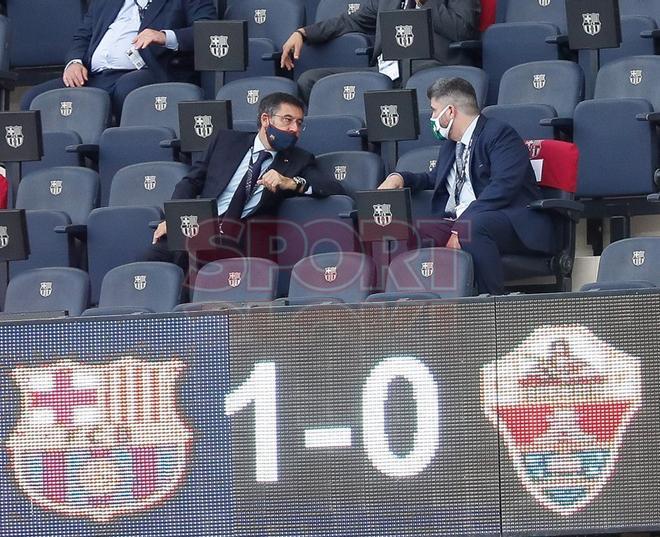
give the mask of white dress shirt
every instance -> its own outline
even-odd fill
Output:
[[[105,70],[135,70],[135,67],[126,53],[133,46],[132,41],[138,34],[141,22],[138,8],[134,0],[125,0],[116,18],[109,27],[94,51],[91,60],[91,72],[99,72]],[[179,46],[175,33],[171,30],[162,30],[166,36],[166,48],[177,51]],[[82,63],[82,59],[76,59],[69,62],[66,67],[73,63]]]
[[[477,116],[470,124],[464,133],[460,141],[465,147],[464,151],[467,153],[465,157],[465,167],[466,179],[461,190],[459,198],[459,204],[455,205],[454,194],[454,190],[458,173],[456,163],[452,167],[447,178],[447,183],[446,187],[449,194],[449,198],[445,207],[445,211],[450,214],[456,214],[456,218],[460,217],[461,215],[476,198],[471,182],[470,172],[471,156],[471,148],[470,144],[479,116]]]

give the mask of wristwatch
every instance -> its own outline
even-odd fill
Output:
[[[296,184],[296,189],[294,189],[298,192],[304,192],[306,189],[307,182],[306,181],[303,177],[297,176],[295,176],[291,178]]]

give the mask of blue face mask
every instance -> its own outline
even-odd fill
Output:
[[[272,148],[276,151],[283,151],[294,147],[298,140],[298,138],[295,134],[276,128],[270,123],[266,129],[267,139]]]

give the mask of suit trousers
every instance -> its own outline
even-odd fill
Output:
[[[430,238],[434,246],[445,247],[453,229],[458,232],[461,248],[472,256],[478,292],[499,295],[505,293],[503,268],[501,258],[503,254],[523,254],[530,253],[529,249],[521,242],[510,221],[501,211],[486,211],[474,215],[468,220],[451,221],[447,219],[423,222],[419,226],[422,238]]]

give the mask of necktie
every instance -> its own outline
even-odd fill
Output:
[[[456,180],[454,190],[454,197],[455,205],[458,206],[460,202],[460,194],[466,180],[466,175],[465,164],[463,157],[465,149],[465,144],[458,142],[455,149],[456,175]]]
[[[415,9],[416,7],[416,0],[403,0],[401,4],[401,9]]]
[[[233,196],[229,206],[222,219],[240,220],[242,215],[245,204],[255,188],[257,180],[260,176],[261,168],[263,164],[271,155],[268,151],[262,150],[257,153],[255,162],[251,162],[236,191]]]

